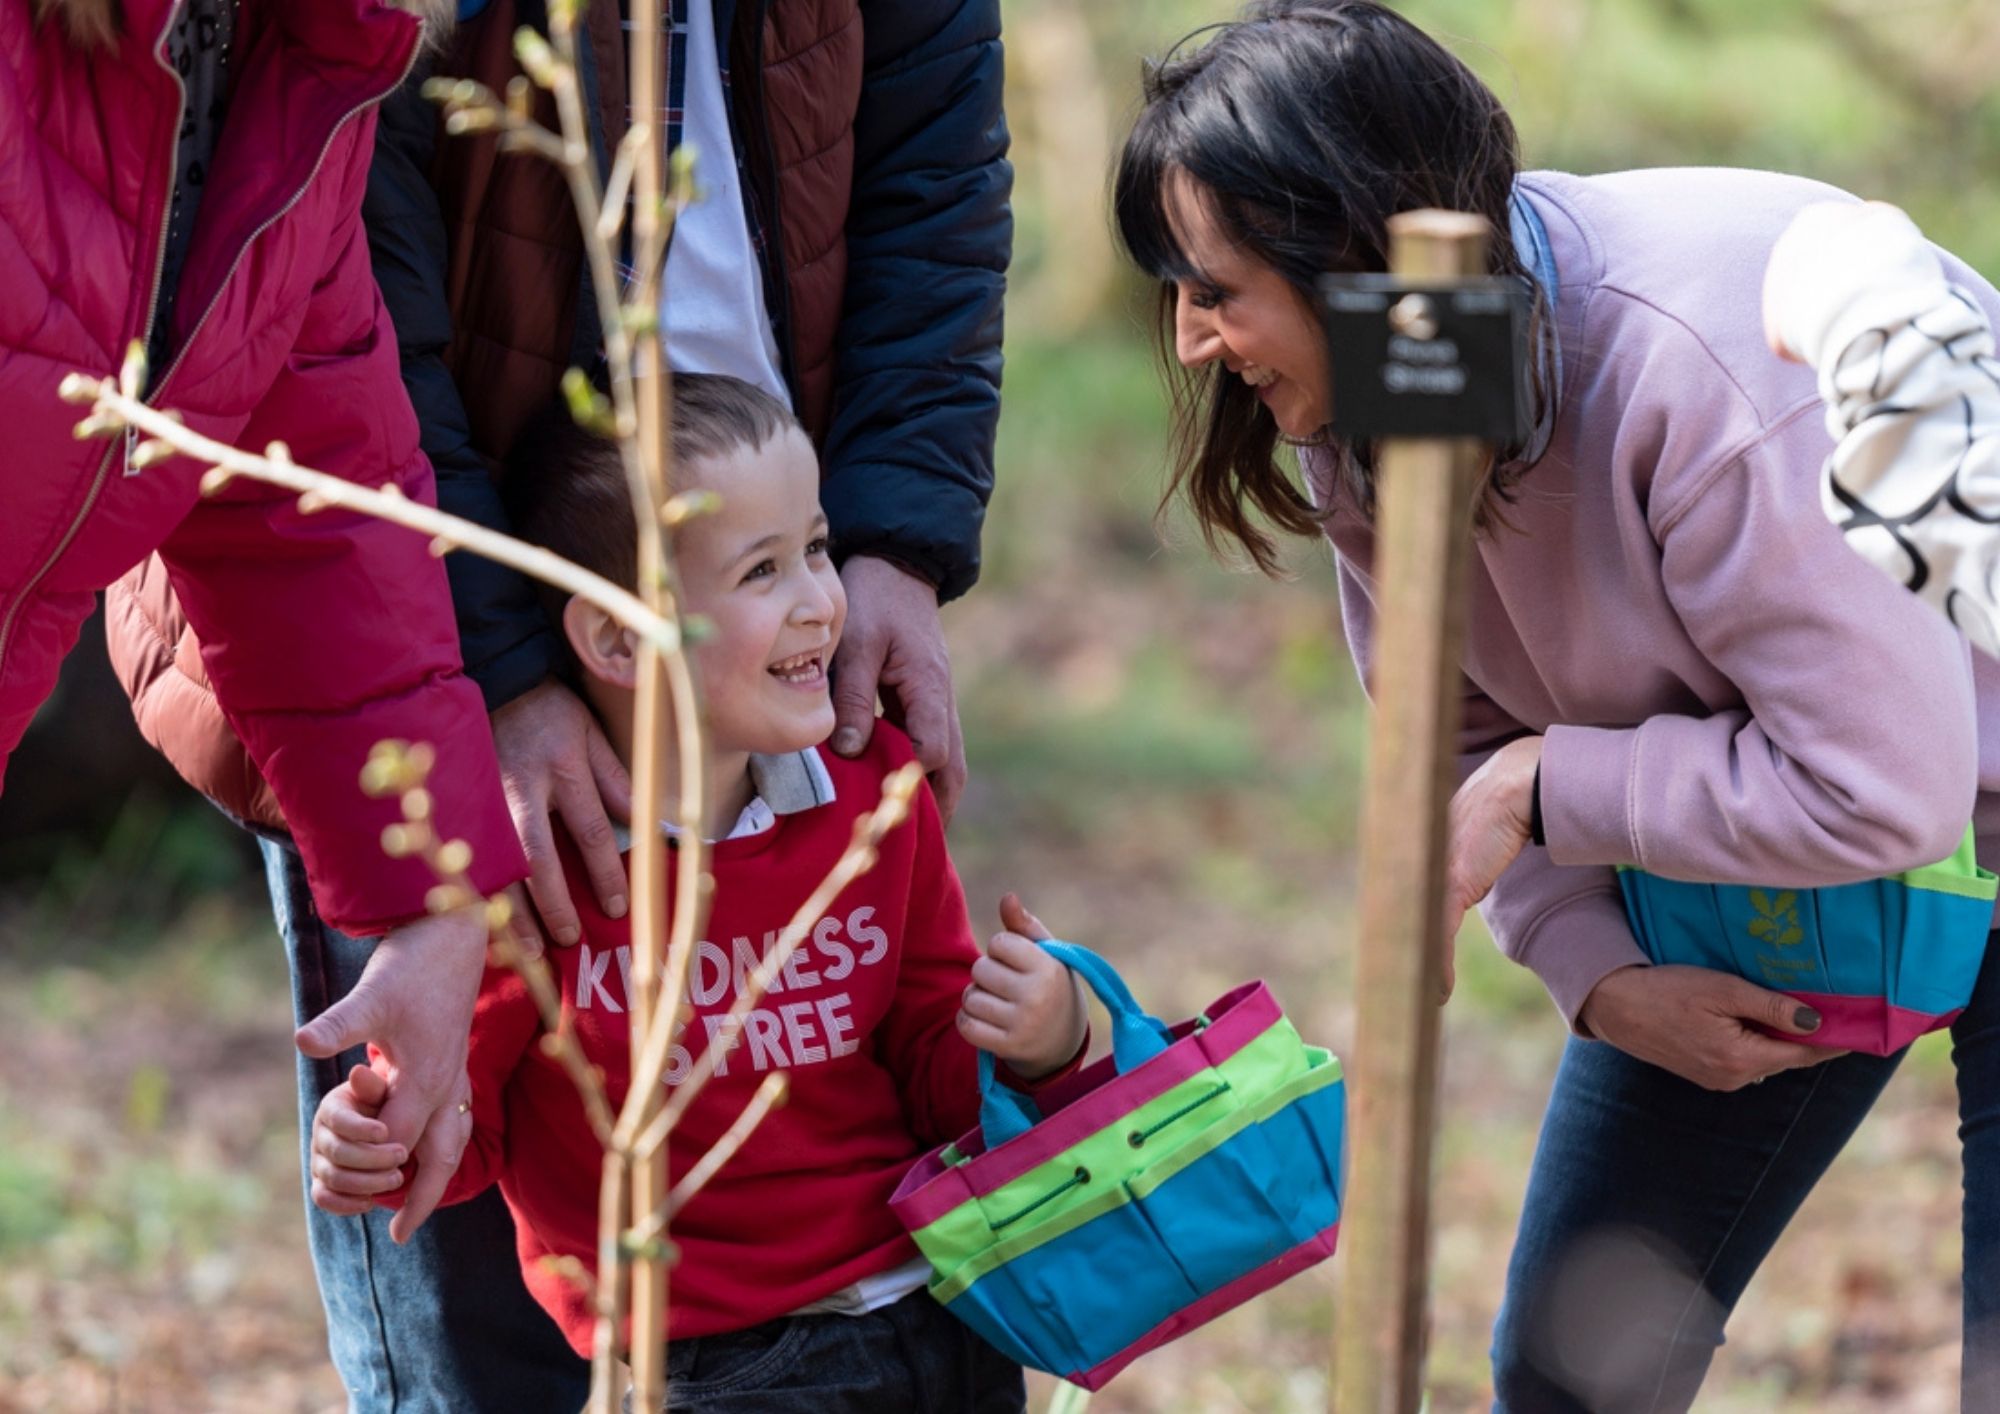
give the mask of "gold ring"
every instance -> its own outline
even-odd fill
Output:
[[[457,1106],[457,1113],[462,1114],[468,1113],[472,1107],[469,1101],[461,1101]]]

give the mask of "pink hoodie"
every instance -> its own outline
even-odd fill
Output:
[[[1636,865],[1669,878],[1811,887],[1898,872],[1948,856],[1974,816],[1982,864],[2000,862],[2000,664],[1975,656],[1941,617],[1851,552],[1820,509],[1819,470],[1832,447],[1812,372],[1769,353],[1759,319],[1761,278],[1770,248],[1800,206],[1842,194],[1804,179],[1741,171],[1682,168],[1583,178],[1536,172],[1520,183],[1546,228],[1560,278],[1561,402],[1548,453],[1524,478],[1503,527],[1479,539],[1472,569],[1461,768],[1469,773],[1491,750],[1526,732],[1544,733],[1541,791],[1548,847],[1527,849],[1482,909],[1503,951],[1536,971],[1569,1021],[1608,971],[1644,960],[1626,924],[1612,865]],[[1373,629],[1372,528],[1338,499],[1327,532],[1337,552],[1347,638],[1366,680]],[[1960,262],[1946,258],[1949,275],[2000,320],[2000,294]],[[1327,495],[1326,459],[1307,452],[1308,478]]]

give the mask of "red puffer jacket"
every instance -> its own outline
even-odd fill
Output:
[[[440,827],[473,845],[475,883],[491,891],[526,872],[505,810],[480,694],[463,678],[444,572],[417,534],[335,510],[304,517],[290,496],[242,480],[209,501],[196,494],[201,468],[181,458],[129,474],[122,440],[77,442],[70,433],[80,410],[55,398],[66,372],[110,373],[150,327],[182,101],[162,47],[174,0],[125,0],[123,32],[114,51],[85,53],[31,14],[30,0],[0,2],[0,367],[7,469],[0,476],[0,771],[51,687],[97,591],[157,549],[202,643],[202,663],[224,708],[292,822],[324,917],[349,933],[374,934],[420,913],[431,879],[420,862],[387,860],[378,839],[398,809],[360,794],[357,775],[373,742],[394,737],[433,743]],[[181,411],[195,430],[245,446],[283,439],[301,463],[430,499],[433,481],[399,377],[397,345],[371,276],[360,211],[378,101],[409,71],[421,35],[419,22],[377,0],[242,0],[231,68],[231,99],[175,306],[171,361],[155,373],[150,402]]]

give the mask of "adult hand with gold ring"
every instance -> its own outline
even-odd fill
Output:
[[[410,1205],[422,1198],[426,1213],[436,1206],[469,1141],[471,1128],[469,1088],[461,1075],[458,1099],[448,1115],[440,1110],[414,1152],[395,1140],[383,1116],[392,1091],[386,1061],[377,1055],[376,1066],[354,1065],[346,1081],[325,1096],[315,1116],[309,1146],[309,1170],[312,1202],[325,1212],[346,1216],[368,1213],[385,1195],[409,1185],[400,1209],[391,1220],[391,1238],[404,1242],[415,1227],[401,1227]],[[426,1148],[434,1144],[436,1157],[429,1160],[443,1176],[426,1175]],[[406,1174],[405,1168],[414,1158],[416,1171]]]
[[[440,1200],[471,1137],[470,1107],[453,1109],[471,1093],[465,1069],[471,1019],[487,957],[488,931],[483,908],[474,906],[416,920],[378,940],[357,985],[340,1001],[299,1029],[296,1044],[306,1055],[327,1059],[367,1043],[382,1057],[377,1067],[388,1086],[379,1116],[391,1142],[404,1146],[418,1164],[403,1207],[391,1224],[391,1238],[402,1243],[420,1227]]]

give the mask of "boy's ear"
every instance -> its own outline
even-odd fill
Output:
[[[601,609],[579,596],[573,596],[564,608],[562,629],[584,672],[599,681],[628,690],[636,690],[636,635]]]

